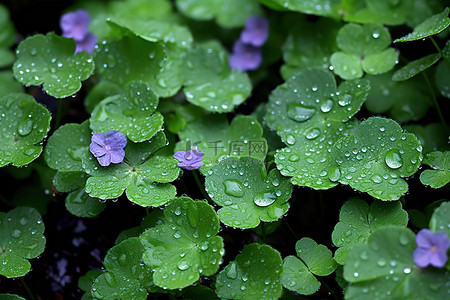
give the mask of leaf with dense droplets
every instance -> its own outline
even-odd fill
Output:
[[[16,79],[26,85],[31,85],[38,86],[42,84],[45,92],[54,97],[59,98],[67,97],[77,92],[81,87],[81,81],[85,80],[90,77],[94,70],[94,65],[92,55],[84,51],[74,54],[75,50],[75,40],[58,36],[53,33],[48,33],[47,35],[37,34],[27,38],[20,43],[16,51],[17,59],[13,67],[13,71]]]
[[[359,4],[355,8],[358,10],[354,11],[350,11],[344,15],[344,20],[349,22],[366,23],[379,23],[389,25],[400,25],[406,22],[411,16],[411,10],[412,10],[414,1],[406,0],[398,0],[394,1],[390,0],[365,0],[356,2],[354,2]]]
[[[363,79],[343,82],[337,89],[335,79],[331,72],[318,69],[305,69],[293,76],[284,83],[276,88],[270,95],[265,120],[268,126],[279,134],[285,144],[291,146],[295,144],[297,137],[308,133],[316,128],[322,128],[332,121],[341,122],[346,122],[358,111],[365,100],[370,89],[369,82]]]
[[[80,172],[84,171],[82,167],[82,153],[84,152],[91,142],[91,131],[89,127],[89,121],[78,124],[72,123],[63,125],[56,130],[48,140],[45,149],[44,158],[49,167],[56,170],[66,172]]]
[[[277,299],[281,297],[282,291],[282,280],[283,262],[279,252],[268,245],[260,244],[253,244],[245,245],[241,253],[236,256],[235,260],[231,262],[217,275],[215,287],[218,297],[222,299]]]
[[[90,197],[85,191],[83,187],[68,194],[65,200],[65,205],[68,211],[74,215],[80,217],[92,218],[100,214],[106,207],[105,203],[100,203],[98,199]]]
[[[430,220],[430,229],[435,232],[442,232],[446,233],[450,238],[450,202],[446,201],[444,201],[440,206],[435,209]]]
[[[420,176],[420,180],[422,184],[427,185],[433,188],[440,188],[444,186],[450,182],[450,151],[440,152],[441,151],[436,151],[427,154],[422,164],[428,165],[435,170],[424,170]]]
[[[342,51],[336,52],[332,55],[330,59],[333,66],[333,71],[343,79],[352,79],[362,77],[363,71],[369,74],[379,74],[384,73],[392,69],[395,65],[399,56],[393,48],[388,48],[391,41],[391,37],[389,31],[383,26],[379,24],[367,24],[363,25],[353,24],[345,24],[339,31],[336,38],[338,46]]]
[[[335,18],[339,18],[339,10],[341,5],[340,0],[313,0],[307,1],[285,0],[261,0],[259,1],[270,7],[276,9],[280,9],[294,11],[312,15],[332,17]]]
[[[380,228],[394,226],[406,226],[408,222],[408,216],[407,211],[403,210],[400,202],[388,202],[374,201],[370,206],[363,200],[357,198],[347,201],[342,207],[339,216],[339,221],[336,225],[332,233],[332,238],[333,244],[339,248],[335,253],[335,259],[340,264],[345,264],[349,250],[354,246],[366,241],[370,233]]]
[[[262,11],[257,0],[248,0],[244,2],[240,0],[177,0],[175,3],[180,12],[189,17],[196,20],[207,20],[216,19],[216,22],[223,27],[236,27],[243,26],[249,17],[262,14]]]
[[[402,81],[407,80],[432,66],[441,58],[440,54],[431,54],[411,62],[395,72],[392,77],[392,80],[397,81]]]
[[[220,222],[212,206],[202,201],[194,201],[186,197],[173,199],[164,209],[164,220],[160,223],[142,233],[140,239],[144,245],[145,249],[143,260],[148,267],[154,270],[153,281],[156,285],[165,289],[174,289],[183,288],[192,284],[198,280],[201,275],[210,276],[216,273],[219,267],[219,263],[224,253],[223,239],[218,234],[220,227]]]
[[[422,160],[422,146],[416,136],[403,130],[395,121],[378,117],[372,117],[356,125],[348,135],[339,139],[332,148],[332,155],[339,166],[341,175],[339,182],[343,184],[347,184],[360,191],[368,193],[377,199],[386,200],[396,200],[408,191],[408,185],[402,177],[412,176],[418,169]]]
[[[166,139],[163,133],[159,131],[150,141],[136,144],[128,141],[125,151],[125,158],[123,162],[105,167],[100,166],[96,158],[87,149],[83,155],[82,160],[83,167],[86,173],[90,175],[86,183],[86,191],[91,197],[103,199],[111,199],[118,198],[126,190],[127,199],[141,206],[159,206],[164,204],[175,196],[176,190],[174,186],[168,183],[179,177],[180,169],[177,165],[177,160],[170,156],[159,154],[158,151],[166,145]]]
[[[413,32],[405,36],[395,40],[394,42],[402,42],[418,40],[423,38],[437,34],[442,31],[446,29],[450,24],[450,18],[448,17],[450,9],[447,7],[444,11],[438,14],[434,15],[430,17],[420,24],[414,28]]]
[[[237,106],[246,100],[250,94],[252,87],[250,80],[247,74],[228,67],[228,56],[225,49],[217,42],[214,41],[198,45],[190,50],[187,57],[185,72],[186,79],[184,91],[186,100],[209,111],[220,112],[230,112]]]
[[[414,265],[413,256],[413,251],[416,247],[415,236],[411,229],[396,226],[379,229],[370,235],[367,243],[355,246],[350,252],[344,267],[344,278],[351,283],[345,291],[345,299],[385,299],[389,298],[396,299],[412,299],[416,300],[429,299],[444,299],[448,297],[448,283],[450,279],[449,271],[443,269],[429,268],[425,270]]]
[[[33,161],[41,154],[42,150],[41,142],[47,134],[50,128],[50,124],[51,116],[48,110],[42,105],[36,102],[32,96],[25,94],[17,93],[4,96],[0,98],[0,167],[10,164],[14,166],[23,166]]]
[[[99,103],[91,114],[90,123],[90,127],[94,133],[105,133],[111,130],[117,130],[124,134],[133,142],[141,142],[146,141],[153,137],[157,132],[162,130],[162,126],[164,121],[163,117],[156,109],[159,102],[157,97],[144,82],[131,82],[124,90],[123,94],[110,97],[105,99]]]
[[[245,157],[238,158],[229,158],[222,160],[212,167],[211,174],[207,175],[205,181],[205,187],[209,195],[214,202],[223,207],[218,211],[219,219],[226,225],[239,228],[253,228],[259,225],[260,221],[271,222],[278,220],[286,213],[290,206],[288,202],[292,193],[292,186],[290,182],[279,173],[276,169],[272,170],[267,174],[264,164],[261,160]]]
[[[330,67],[329,58],[336,49],[336,37],[338,26],[336,22],[330,19],[321,19],[317,22],[312,24],[306,21],[302,21],[292,29],[285,42],[282,48],[283,54],[283,58],[285,62],[281,69],[281,73],[286,80],[302,69],[309,68],[320,68],[327,69]]]
[[[236,116],[229,125],[226,115],[219,115],[212,117],[207,115],[202,118],[187,124],[185,128],[179,132],[180,141],[176,146],[175,151],[186,151],[191,150],[191,146],[195,146],[204,153],[203,160],[203,165],[199,170],[205,174],[211,170],[212,166],[220,160],[229,157],[251,157],[264,160],[267,152],[267,143],[263,136],[263,129],[259,122],[253,117],[240,115]]]
[[[9,278],[24,276],[30,270],[31,265],[27,260],[38,257],[44,250],[46,240],[43,234],[44,230],[44,225],[42,221],[41,216],[35,209],[28,207],[18,207],[6,213],[0,211],[0,274]]]
[[[107,270],[95,279],[92,285],[91,294],[97,299],[147,299],[148,289],[152,285],[152,270],[142,263],[142,256],[146,249],[138,238],[130,238],[109,249],[103,263]]]

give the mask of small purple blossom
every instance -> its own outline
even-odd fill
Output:
[[[82,51],[86,51],[92,53],[97,43],[97,38],[94,34],[90,33],[88,33],[82,41],[77,41],[76,44],[76,48],[75,53],[81,52]]]
[[[257,16],[253,16],[248,18],[246,22],[245,27],[241,33],[240,39],[243,43],[252,45],[258,47],[263,46],[266,41],[268,37],[268,30],[269,24],[268,20],[262,17]]]
[[[446,233],[440,232],[433,233],[430,229],[422,229],[417,233],[416,238],[416,242],[418,246],[414,251],[413,255],[414,263],[418,266],[422,268],[426,267],[429,265],[436,267],[444,267],[448,259],[447,255],[447,251],[450,246],[450,242],[448,238]]]
[[[122,133],[115,130],[110,130],[106,134],[98,133],[93,133],[90,146],[90,152],[96,157],[98,161],[101,166],[107,166],[111,163],[121,163],[125,157],[125,153],[124,149],[127,144],[127,140],[126,136]]]
[[[185,151],[179,151],[174,154],[173,157],[179,161],[178,166],[183,169],[188,170],[192,170],[197,169],[203,165],[202,161],[204,153],[202,151],[195,149],[191,149],[193,150]]]
[[[84,10],[79,10],[67,13],[62,16],[60,20],[60,26],[62,30],[62,36],[69,38],[73,38],[77,42],[84,40],[89,31],[89,25],[91,18],[88,12]]]
[[[240,71],[254,70],[258,68],[262,61],[262,53],[260,48],[251,45],[245,44],[238,40],[234,43],[233,47],[233,51],[229,58],[229,66]]]

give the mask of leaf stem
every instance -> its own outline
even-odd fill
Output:
[[[447,125],[444,118],[441,110],[433,88],[429,79],[425,72],[420,73],[422,74],[425,79],[427,85],[430,91],[431,95],[432,98],[437,111],[440,119],[443,125],[447,127]]]
[[[204,198],[208,200],[208,202],[210,202],[212,201],[208,194],[206,192],[204,187],[203,186],[197,173],[199,171],[197,170],[193,170],[192,173],[196,182],[196,183],[200,190]]]
[[[57,111],[55,119],[55,123],[54,125],[55,129],[59,128],[60,122],[61,124],[62,114],[62,106],[63,108],[62,100],[57,100]]]
[[[30,298],[30,299],[35,300],[37,299],[35,297],[26,283],[22,278],[20,278],[20,282],[21,282]]]

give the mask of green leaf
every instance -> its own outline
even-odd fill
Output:
[[[277,131],[284,143],[291,146],[297,143],[297,137],[309,134],[316,129],[324,128],[329,122],[346,122],[358,111],[365,100],[370,89],[369,82],[363,79],[343,82],[337,89],[335,79],[331,72],[318,69],[305,69],[296,74],[274,90],[269,97],[269,101],[265,118],[267,125],[272,129]]]
[[[102,274],[103,273],[99,270],[96,270],[95,269],[87,271],[85,275],[79,277],[78,282],[78,287],[85,292],[89,293],[90,292],[92,283],[93,283],[98,276]]]
[[[68,193],[80,188],[84,188],[88,175],[84,172],[67,172],[57,171],[53,178],[52,183],[55,189],[59,192]]]
[[[441,58],[440,54],[431,54],[409,63],[405,66],[395,72],[392,77],[392,80],[397,81],[402,81],[407,80],[423,71],[427,69],[434,64]]]
[[[220,5],[221,0],[176,0],[175,2],[178,10],[187,16],[194,19],[199,20],[209,20],[213,19]]]
[[[217,275],[215,288],[219,298],[224,299],[277,299],[281,297],[282,291],[282,280],[283,262],[279,252],[268,245],[253,244],[245,245],[241,253]]]
[[[68,211],[74,215],[80,217],[84,217],[91,218],[96,216],[102,212],[106,207],[105,203],[100,203],[98,199],[90,197],[85,191],[84,188],[81,188],[72,192],[67,196],[65,201],[65,205]]]
[[[404,128],[417,136],[423,146],[423,153],[427,154],[433,151],[445,151],[450,150],[450,144],[447,143],[448,135],[448,127],[440,123],[431,123],[425,126],[419,125],[405,125]]]
[[[106,272],[97,277],[92,285],[91,292],[94,297],[100,299],[147,299],[148,291],[148,287],[152,286],[152,271],[145,265],[140,262],[145,249],[138,238],[130,238],[109,249],[103,263],[106,269]]]
[[[225,49],[216,41],[212,41],[195,47],[188,53],[185,74],[186,79],[184,93],[187,100],[194,105],[199,106],[209,111],[220,112],[229,112],[244,101],[250,94],[252,87],[250,80],[247,74],[228,67],[228,56]]]
[[[132,142],[141,142],[146,141],[153,137],[157,132],[161,130],[164,120],[161,114],[156,110],[159,101],[157,97],[144,82],[133,82],[126,86],[122,95],[113,96],[105,99],[98,104],[92,113],[90,120],[90,126],[93,132],[100,133],[105,133],[110,130],[116,130],[121,132],[127,136]]]
[[[37,103],[32,96],[25,94],[18,93],[4,96],[0,98],[0,167],[9,164],[16,166],[23,166],[33,161],[41,154],[42,150],[41,142],[47,134],[50,128],[51,115],[43,105]]]
[[[353,24],[345,24],[339,31],[336,39],[338,46],[343,52],[335,52],[330,59],[335,73],[344,79],[352,79],[361,77],[363,74],[362,70],[370,74],[378,74],[386,72],[393,68],[397,62],[398,55],[393,48],[387,48],[391,41],[391,37],[389,31],[383,26],[379,24],[367,24],[363,25]]]
[[[339,167],[341,176],[339,182],[343,184],[347,184],[360,191],[365,192],[378,199],[385,200],[396,200],[406,192],[408,188],[407,183],[402,178],[414,174],[418,169],[422,160],[422,147],[419,140],[412,134],[406,132],[393,120],[376,117],[371,117],[354,127],[348,136],[342,137],[335,143],[332,149],[332,154]]]
[[[424,170],[420,175],[420,180],[422,184],[427,185],[433,188],[440,188],[444,186],[450,182],[450,151],[440,152],[441,151],[436,151],[427,154],[422,164],[428,165],[435,170]]]
[[[273,222],[281,218],[289,210],[289,205],[288,201],[292,193],[292,185],[276,169],[272,170],[267,174],[263,161],[247,157],[241,157],[240,159],[234,158],[229,158],[222,160],[213,167],[210,174],[205,178],[205,188],[213,201],[218,205],[223,206],[218,212],[219,217],[222,222],[227,225],[239,228],[253,228],[259,225],[260,221],[269,222]]]
[[[435,209],[432,216],[430,220],[430,229],[435,232],[442,232],[447,233],[448,236],[450,236],[450,202],[446,201],[447,202],[443,202],[440,206]]]
[[[7,49],[0,48],[0,68],[6,67],[11,65],[15,60],[15,56],[13,52],[11,50]]]
[[[263,136],[263,130],[259,122],[252,117],[240,115],[236,116],[229,125],[226,115],[219,115],[212,117],[208,115],[207,116],[187,124],[184,130],[178,132],[180,141],[176,146],[175,151],[185,151],[190,150],[192,146],[195,146],[204,153],[203,160],[204,165],[199,169],[203,174],[207,174],[216,163],[221,160],[228,157],[251,157],[264,160],[267,152],[267,143]]]
[[[108,97],[121,94],[122,90],[120,86],[115,83],[106,80],[102,80],[92,87],[92,88],[87,95],[84,102],[87,112],[91,113],[100,102]]]
[[[43,234],[44,230],[44,225],[42,221],[41,216],[35,209],[27,207],[20,207],[12,210],[7,213],[0,212],[0,274],[9,278],[24,276],[30,270],[31,266],[27,259],[37,258],[44,250],[46,240]]]
[[[436,69],[435,78],[435,83],[442,96],[443,96],[450,99],[450,68],[446,62],[447,61],[441,61],[438,65]],[[448,56],[447,60],[450,60],[450,56]],[[446,44],[450,45],[450,41]],[[446,46],[449,48],[450,48],[450,46]]]
[[[340,264],[346,263],[348,252],[356,245],[365,242],[370,234],[379,228],[395,226],[406,226],[408,222],[408,216],[407,211],[403,210],[400,202],[388,202],[374,201],[370,206],[363,200],[356,198],[346,202],[342,207],[339,216],[339,221],[336,225],[332,233],[332,241],[335,246],[340,247],[335,253],[335,259]]]
[[[307,1],[285,0],[260,0],[261,2],[274,9],[281,10],[279,9],[286,10],[295,11],[307,14],[337,18],[339,17],[339,12],[341,1],[339,0],[315,0]]]
[[[399,227],[388,227],[376,231],[370,235],[367,243],[355,246],[350,252],[344,268],[344,278],[351,283],[345,291],[345,299],[365,299],[369,298],[384,299],[390,298],[395,299],[445,299],[448,295],[448,290],[446,284],[450,279],[448,271],[432,268],[422,269],[414,265],[413,258],[413,251],[416,247],[415,236],[410,229]]]
[[[89,145],[91,141],[91,131],[89,127],[89,122],[87,120],[81,124],[72,123],[63,125],[56,130],[48,140],[44,154],[44,158],[49,167],[56,170],[64,172],[83,172],[82,163],[82,154]]]
[[[157,286],[170,289],[183,288],[192,284],[200,278],[200,274],[206,276],[214,275],[219,267],[219,262],[224,253],[223,240],[218,234],[220,227],[220,223],[212,206],[202,201],[195,201],[185,197],[173,199],[164,210],[165,218],[163,222],[145,231],[140,238],[145,247],[143,258],[144,263],[150,268],[154,270],[153,281]]]
[[[177,161],[172,157],[158,155],[157,151],[166,145],[166,139],[163,133],[159,132],[150,141],[137,144],[129,142],[125,150],[125,160],[121,163],[103,167],[99,165],[96,159],[87,149],[83,156],[83,168],[90,176],[86,183],[86,191],[91,197],[103,199],[112,199],[117,198],[126,190],[127,199],[141,206],[159,206],[164,204],[175,196],[176,190],[174,186],[166,183],[173,181],[179,176],[180,169],[177,165]]]
[[[409,18],[412,13],[413,3],[416,1],[404,0],[364,0],[366,6],[363,6],[355,12],[348,13],[344,15],[344,20],[348,22],[369,23],[380,23],[388,25],[402,25]]]
[[[163,223],[164,219],[164,215],[162,210],[152,210],[150,213],[143,218],[139,226],[133,227],[122,231],[117,237],[115,243],[117,244],[126,239],[132,237],[139,237],[143,232],[149,228]]]
[[[413,32],[405,36],[395,40],[394,43],[401,42],[417,40],[430,36],[437,34],[447,28],[450,24],[450,18],[448,17],[450,9],[447,7],[443,12],[432,16],[427,19],[422,23],[418,25],[414,28]]]
[[[289,290],[294,291],[300,294],[305,295],[311,295],[315,293],[320,287],[320,283],[315,277],[308,269],[308,268],[301,260],[294,256],[290,255],[284,259],[283,268],[283,273],[282,282],[284,287]]]
[[[2,97],[11,93],[18,93],[23,92],[23,86],[17,81],[15,79],[12,72],[10,71],[0,71],[0,97]]]
[[[0,299],[5,300],[24,300],[26,299],[22,297],[14,294],[0,294]]]
[[[16,52],[17,56],[17,60],[14,64],[13,71],[16,79],[26,85],[31,85],[38,86],[42,84],[45,92],[54,97],[59,98],[67,97],[79,91],[81,87],[81,81],[85,80],[90,77],[94,70],[94,65],[92,55],[84,51],[78,53],[74,55],[76,45],[74,40],[58,36],[53,33],[48,33],[47,35],[37,34],[27,38],[20,43]]]

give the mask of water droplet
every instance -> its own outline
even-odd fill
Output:
[[[400,168],[403,164],[403,160],[398,150],[394,149],[392,149],[386,153],[385,161],[388,167],[389,167],[392,169],[396,169]]]
[[[403,232],[401,232],[399,237],[399,241],[402,246],[406,246],[408,245],[410,240],[409,239],[408,235]]]
[[[340,106],[346,106],[350,104],[353,98],[352,95],[348,94],[343,94],[345,95],[340,95],[338,102]]]
[[[409,274],[411,271],[411,269],[409,268],[404,268],[403,271],[405,274]]]
[[[306,132],[306,138],[310,140],[317,138],[320,134],[321,133],[320,129],[316,128],[314,128],[310,129],[310,130]]]
[[[30,51],[30,55],[33,56],[35,56],[37,53],[37,49],[36,48],[32,48]]]
[[[19,222],[21,225],[26,225],[27,223],[28,222],[26,218],[21,218]]]
[[[328,176],[330,180],[331,181],[336,182],[340,179],[341,175],[341,173],[339,167],[333,167],[335,168],[331,168],[328,172]]]
[[[377,31],[376,31],[372,33],[372,37],[375,39],[378,39],[380,37],[380,33]]]
[[[359,273],[355,272],[354,272],[353,276],[356,277],[360,276],[359,275]]]
[[[296,142],[296,138],[292,135],[288,135],[286,138],[286,143],[290,145],[294,145]]]
[[[381,267],[387,266],[386,265],[386,260],[382,258],[381,258],[377,261],[377,265]]]
[[[126,265],[127,263],[127,258],[126,254],[122,254],[121,256],[120,254],[119,260],[118,258],[120,264],[122,265]]]
[[[236,263],[234,262],[232,262],[229,267],[227,271],[226,272],[226,276],[231,279],[236,279],[237,277],[237,272]]]
[[[12,233],[11,235],[15,238],[19,238],[21,234],[21,231],[17,229],[15,229]]]
[[[373,178],[371,178],[374,183],[381,183],[382,181],[382,180],[381,176],[380,176],[376,174],[371,177]]]
[[[178,268],[179,269],[183,271],[188,269],[190,267],[188,263],[186,261],[182,260],[183,261],[178,262],[177,266]]]
[[[327,99],[325,103],[322,104],[320,108],[322,112],[326,113],[330,111],[331,111],[332,108],[334,103],[332,100],[328,99]]]
[[[21,136],[25,136],[29,134],[30,134],[31,130],[32,132],[33,126],[33,121],[31,120],[24,120],[20,122],[18,128],[18,132]]]
[[[175,215],[179,216],[181,213],[181,208],[179,207],[177,207],[174,212]]]
[[[223,182],[223,184],[225,189],[225,193],[231,196],[238,197],[242,197],[244,194],[245,193],[242,186],[241,182],[240,182],[237,180],[232,179],[228,179]]]
[[[289,103],[287,106],[287,114],[290,119],[297,122],[304,122],[310,119],[316,112],[316,108],[310,106],[306,106],[301,104],[295,103]]]
[[[265,207],[270,205],[275,202],[276,198],[276,196],[272,193],[260,193],[254,198],[254,202],[257,206],[261,207]]]

